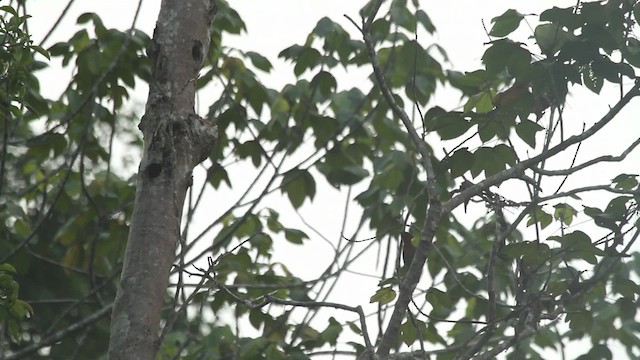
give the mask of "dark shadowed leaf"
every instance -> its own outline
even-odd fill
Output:
[[[544,129],[543,127],[536,123],[529,120],[525,119],[520,121],[515,127],[516,132],[521,139],[526,143],[534,149],[536,144],[536,138],[535,140],[536,133]]]
[[[524,16],[518,12],[512,9],[509,9],[499,16],[492,19],[491,22],[494,23],[489,33],[489,35],[496,37],[502,37],[506,36],[518,28],[519,25]]]
[[[314,198],[316,190],[315,181],[312,176],[307,170],[295,169],[284,174],[281,186],[281,192],[286,193],[294,207],[299,208],[307,197],[311,200]]]

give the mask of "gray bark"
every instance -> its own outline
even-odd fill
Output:
[[[217,135],[215,124],[197,116],[194,111],[196,80],[209,48],[209,30],[215,11],[215,0],[163,0],[152,42],[147,51],[151,61],[152,77],[146,109],[139,126],[144,138],[144,150],[138,173],[136,196],[120,284],[113,309],[109,350],[109,359],[154,359],[162,309],[166,295],[169,272],[174,259],[180,233],[180,219],[187,189],[191,184],[191,172],[196,165],[208,157]]]

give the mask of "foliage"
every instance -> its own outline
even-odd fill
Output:
[[[20,342],[21,338],[21,334],[19,328],[20,321],[29,317],[33,311],[29,304],[22,300],[18,299],[19,285],[15,279],[15,268],[9,264],[0,264],[0,321],[6,323],[9,335],[14,342]]]
[[[537,358],[561,352],[573,341],[586,338],[592,345],[588,353],[573,358],[613,358],[613,343],[634,359],[640,350],[636,317],[640,257],[631,251],[638,234],[638,180],[632,169],[620,168],[608,184],[593,184],[584,179],[568,191],[554,180],[580,177],[579,170],[622,161],[639,143],[627,144],[623,155],[611,154],[576,163],[583,142],[608,124],[639,92],[635,72],[640,65],[640,43],[634,34],[640,19],[640,6],[624,0],[580,2],[574,7],[549,9],[534,17],[510,9],[491,20],[481,69],[451,70],[442,46],[416,41],[416,34],[433,35],[436,30],[428,15],[413,2],[392,0],[378,9],[374,0],[363,6],[361,33],[323,17],[304,41],[280,51],[279,58],[290,64],[295,81],[273,90],[263,83],[260,75],[274,71],[270,58],[226,46],[229,34],[246,34],[246,26],[237,12],[222,0],[211,31],[212,45],[197,85],[204,92],[216,86],[224,89],[209,106],[206,117],[218,121],[219,140],[205,164],[206,180],[191,189],[181,246],[166,297],[165,328],[158,358],[222,359],[232,356],[243,359],[305,358],[331,348],[356,356],[369,348],[365,339],[396,331],[391,347],[399,353],[417,349],[444,360],[505,352],[508,359]],[[150,67],[143,51],[150,38],[139,31],[107,29],[97,14],[85,14],[76,19],[82,29],[46,50],[32,43],[23,25],[29,20],[7,5],[0,8],[2,34],[0,100],[3,134],[0,188],[4,241],[0,243],[0,317],[9,337],[1,339],[1,355],[30,358],[96,358],[107,350],[109,308],[115,293],[133,201],[135,176],[128,178],[113,149],[138,153],[142,141],[134,127],[136,115],[127,113],[126,100],[138,83],[150,80]],[[295,246],[318,241],[327,230],[291,225],[285,209],[266,204],[266,195],[281,193],[297,212],[312,208],[326,187],[352,192],[352,205],[362,210],[354,236],[341,231],[339,240],[330,242],[336,254],[316,279],[301,278],[275,255],[285,241]],[[358,268],[359,257],[369,253],[377,248],[383,261],[368,270],[379,279],[379,286],[368,289],[363,307],[379,317],[377,328],[363,326],[362,309],[334,303],[333,281]],[[565,105],[580,87],[597,94],[612,85],[626,95],[578,132]],[[74,75],[59,99],[45,99],[40,93],[37,71],[50,65],[38,53],[74,67]],[[241,198],[213,219],[202,193],[211,188],[222,194],[232,189]],[[398,237],[407,230],[427,261],[400,267]],[[425,272],[395,330],[387,326],[415,274]],[[434,103],[436,91],[460,93],[461,107],[450,111]],[[356,71],[372,71],[365,85],[344,84],[338,73]],[[572,162],[558,170],[549,170],[552,157],[569,153]],[[196,233],[192,220],[204,212],[207,218],[206,230]],[[520,35],[525,21],[534,24],[530,39]],[[511,194],[498,186],[520,186]],[[445,211],[433,218],[437,202]],[[473,214],[481,214],[471,222],[462,210]],[[194,289],[187,276],[200,280]],[[351,311],[338,316],[326,310]],[[240,161],[243,175],[232,169]],[[244,189],[246,177],[255,180]],[[375,48],[375,62],[368,47]]]

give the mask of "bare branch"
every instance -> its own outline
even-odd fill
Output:
[[[601,162],[619,162],[625,159],[640,143],[640,138],[635,141],[619,156],[606,155],[595,158],[577,166],[568,169],[558,170],[548,170],[535,167],[530,168],[537,173],[544,175],[551,176],[560,176],[569,175],[583,169]]]
[[[328,307],[354,312],[359,315],[360,324],[362,328],[363,337],[365,342],[365,346],[372,356],[373,354],[373,346],[369,337],[366,325],[366,321],[362,307],[360,306],[353,307],[338,303],[328,302],[311,302],[288,300],[278,298],[269,294],[264,296],[262,302],[255,305],[256,308],[260,308],[270,303],[283,305],[287,305],[310,308],[317,307]]]
[[[585,192],[592,191],[602,190],[614,193],[626,195],[640,195],[640,190],[628,190],[612,188],[610,185],[593,185],[574,189],[564,192],[555,194],[545,197],[539,198],[539,202],[543,202],[555,199],[574,195]]]

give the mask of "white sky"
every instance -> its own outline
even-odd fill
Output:
[[[355,28],[343,17],[344,13],[358,20],[358,10],[364,2],[352,0],[271,0],[267,1],[231,0],[231,5],[238,11],[248,27],[248,34],[233,38],[228,44],[244,50],[256,51],[268,57],[276,67],[274,73],[265,78],[272,87],[278,88],[286,82],[294,80],[289,65],[276,61],[277,53],[290,45],[303,43],[320,18],[327,16],[355,35]],[[424,46],[437,41],[448,53],[451,63],[443,66],[461,71],[478,69],[487,39],[482,22],[490,29],[492,19],[512,6],[524,14],[539,14],[541,10],[555,6],[563,7],[575,5],[575,1],[490,1],[451,0],[447,1],[421,1],[423,9],[428,13],[437,29],[435,37],[418,39]],[[107,28],[128,29],[138,1],[128,0],[95,1],[81,0],[75,3],[66,19],[44,47],[52,46],[56,41],[65,40],[79,28],[75,23],[76,16],[85,12],[97,12]],[[582,161],[598,154],[618,154],[640,134],[639,123],[632,114],[639,113],[636,102],[597,137],[586,144],[591,150],[581,152]],[[317,228],[331,239],[338,239],[345,195],[325,186],[318,189],[316,200],[311,206],[307,204],[301,213]],[[310,231],[306,231],[313,238],[302,247],[287,246],[275,259],[285,262],[294,273],[310,279],[316,277],[332,257],[330,249]],[[565,118],[575,121],[572,131],[579,131],[584,121],[588,125],[598,120],[615,101],[616,89],[610,86],[603,91],[606,96],[598,97],[586,91],[571,89],[573,96],[567,102]],[[26,4],[33,19],[30,23],[35,42],[39,43],[67,2],[46,0],[31,0]],[[368,304],[368,299],[376,289],[378,280],[352,275],[344,278],[334,300],[351,305]],[[58,68],[42,73],[42,87],[48,97],[59,96],[73,68],[62,69]],[[632,159],[624,163],[630,168],[623,172],[618,165],[604,166],[597,172],[591,172],[575,179],[581,181],[586,178],[597,184],[604,184],[620,172],[635,173],[640,167],[638,160]],[[159,1],[145,0],[136,26],[151,36],[159,9]],[[214,204],[234,202],[245,178],[247,169],[237,169],[230,172],[235,192],[220,192],[211,195]],[[288,203],[275,198],[273,207],[285,213],[284,223],[290,225],[299,221]],[[366,80],[369,73],[367,68],[367,72],[342,73],[338,82],[349,81],[342,86],[353,86]],[[457,93],[446,92],[436,97],[437,105],[450,109],[459,105]],[[146,88],[140,85],[140,90],[134,93],[133,103],[142,107],[146,99]],[[525,42],[531,32],[524,23],[516,34]],[[207,99],[207,94],[200,94],[201,109],[206,109],[213,100]],[[506,186],[499,189],[504,194],[513,190]],[[568,165],[571,155],[557,166]],[[358,220],[357,211],[349,217],[354,221]],[[373,262],[370,269],[362,268],[363,272],[373,272]],[[564,189],[570,189],[576,183],[569,183]],[[482,214],[484,210],[479,208],[476,213]],[[340,319],[343,314],[332,314]],[[359,193],[354,191],[351,198]]]

